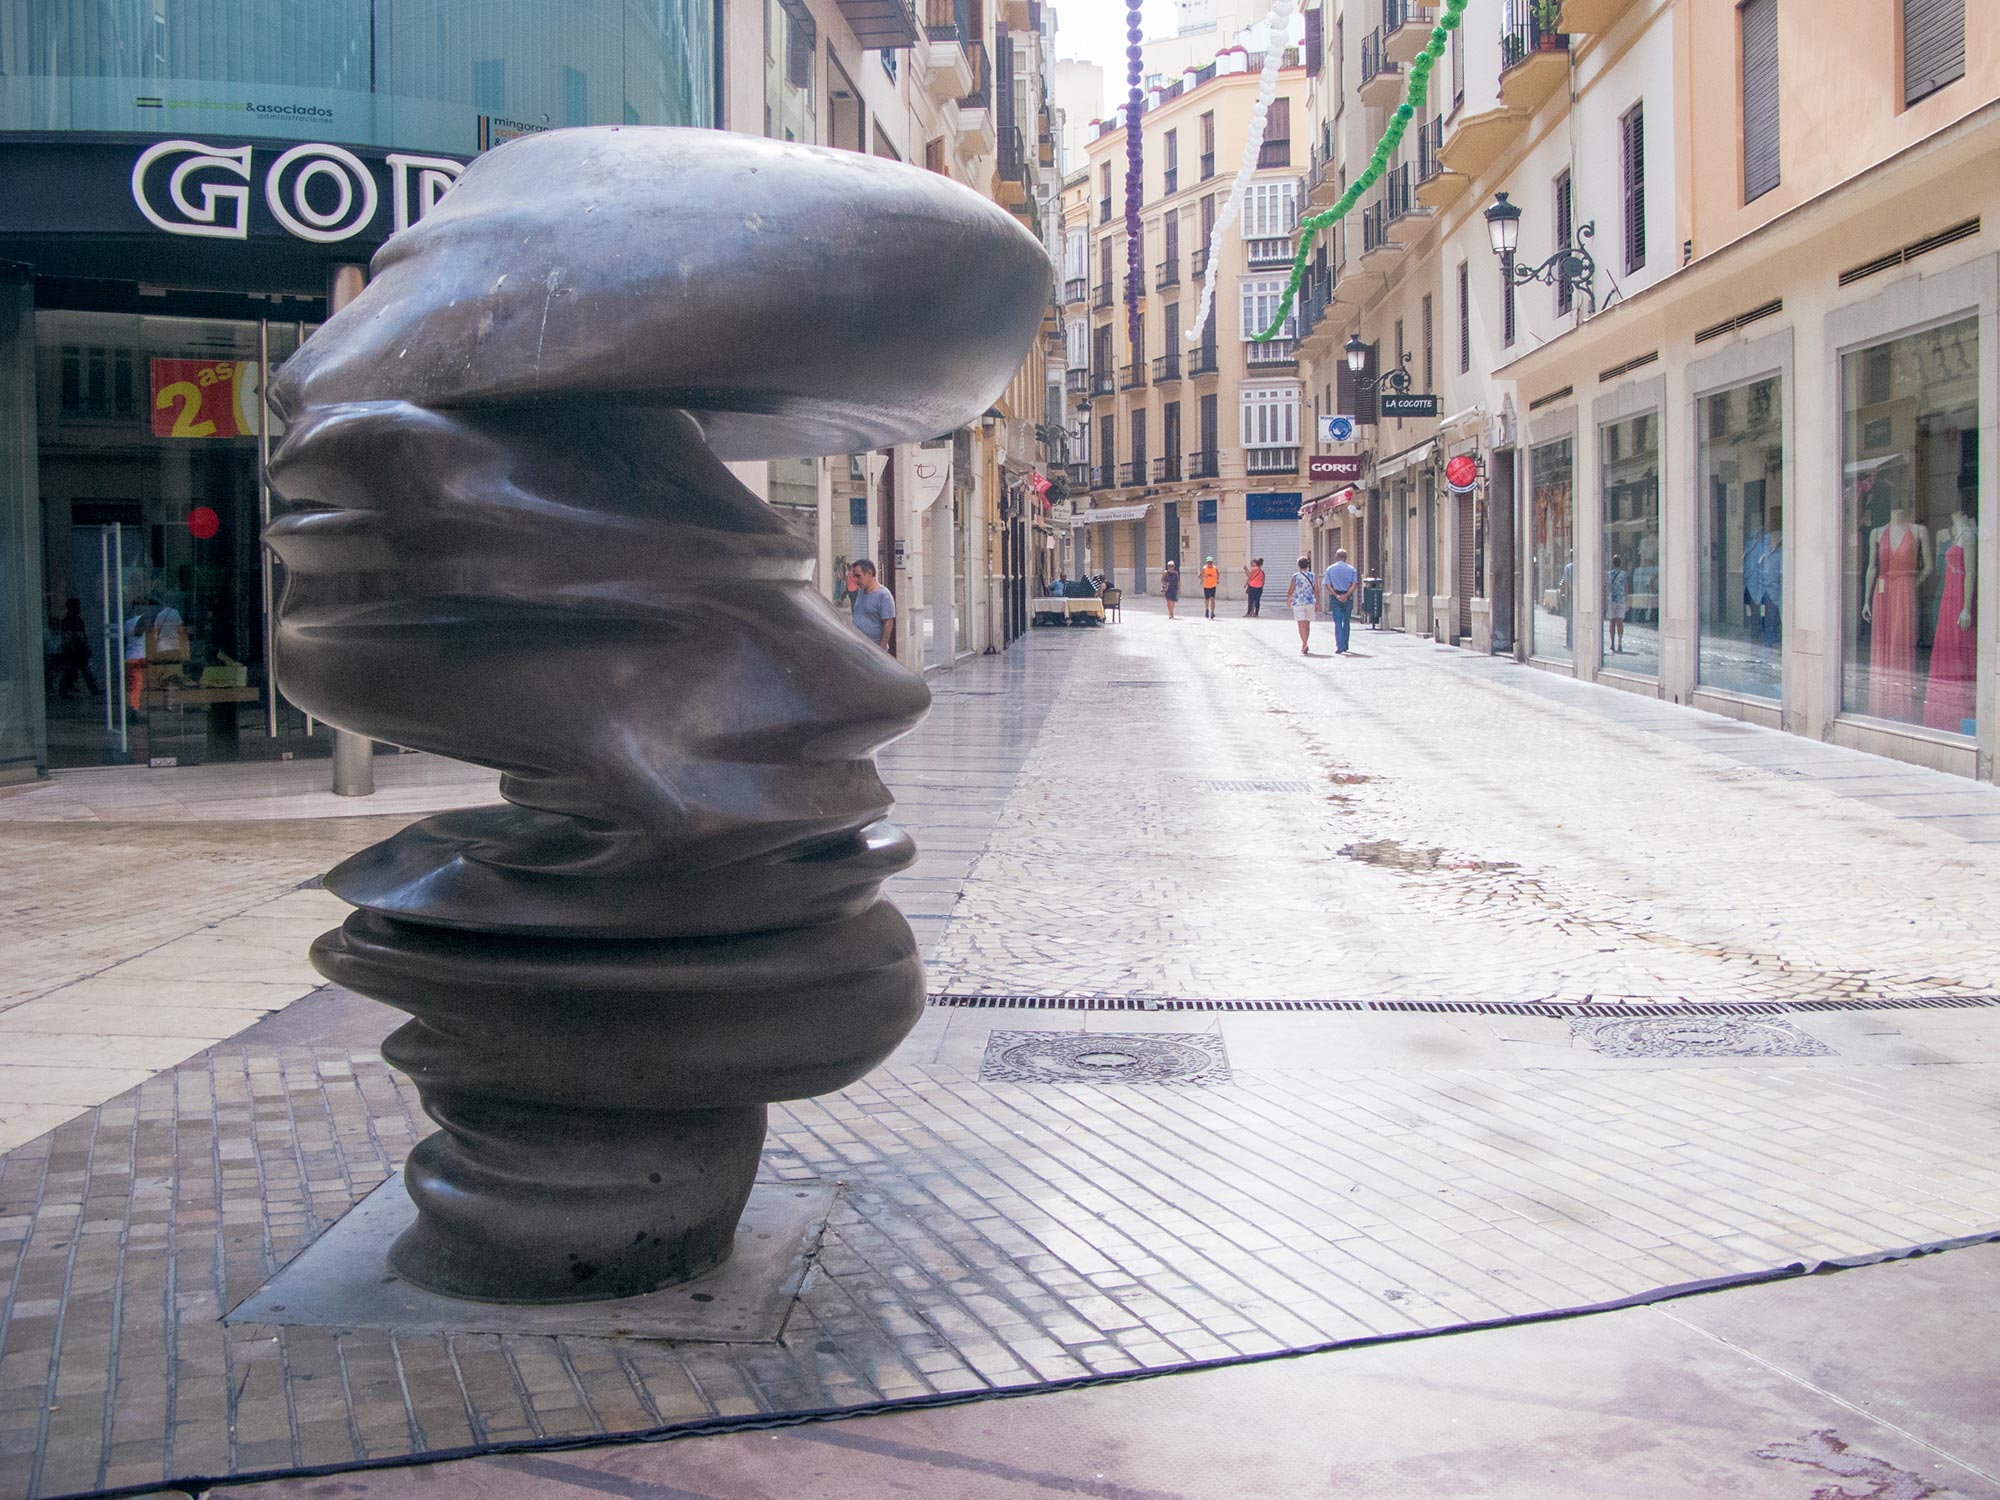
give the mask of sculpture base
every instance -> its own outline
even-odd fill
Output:
[[[537,1107],[445,1100],[426,1092],[426,1110],[448,1127],[418,1144],[405,1165],[405,1183],[419,1217],[397,1240],[388,1257],[392,1270],[415,1286],[444,1295],[483,1301],[548,1303],[632,1297],[706,1274],[726,1260],[758,1167],[768,1117],[765,1106],[643,1113],[576,1110],[556,1115]],[[505,1165],[481,1160],[486,1143],[504,1143]],[[396,1036],[383,1049],[390,1057]]]

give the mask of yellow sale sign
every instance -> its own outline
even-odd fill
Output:
[[[215,361],[157,358],[150,361],[152,397],[151,430],[156,437],[184,439],[225,438],[256,435],[260,430],[261,406],[257,363],[250,361]]]

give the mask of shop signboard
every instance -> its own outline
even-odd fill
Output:
[[[1356,436],[1356,419],[1349,415],[1327,415],[1319,418],[1319,434],[1322,441],[1331,442],[1351,442]]]
[[[1434,394],[1401,393],[1385,392],[1380,396],[1380,415],[1384,418],[1436,418],[1439,414],[1439,398]]]
[[[1478,463],[1471,455],[1461,454],[1450,459],[1445,466],[1445,479],[1448,487],[1455,492],[1463,493],[1475,489],[1478,477]]]
[[[205,439],[255,436],[260,432],[261,405],[257,363],[248,361],[155,358],[150,361],[151,431],[155,437],[174,439]]]
[[[1355,483],[1362,477],[1364,458],[1360,455],[1309,455],[1307,459],[1309,480],[1342,483]]]

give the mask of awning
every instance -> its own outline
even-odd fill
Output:
[[[1378,480],[1389,478],[1409,468],[1428,463],[1433,455],[1436,445],[1434,440],[1427,440],[1403,452],[1378,461],[1375,476]]]
[[[1146,505],[1099,508],[1073,515],[1071,526],[1079,526],[1139,520],[1147,518],[1152,512],[1153,507]]]

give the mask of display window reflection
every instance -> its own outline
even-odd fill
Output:
[[[1574,660],[1575,576],[1573,493],[1573,444],[1567,438],[1532,449],[1529,462],[1532,503],[1530,550],[1531,651],[1534,656],[1567,662]]]
[[[1649,677],[1658,675],[1660,600],[1659,414],[1647,413],[1601,427],[1599,437],[1602,537],[1599,586],[1603,663],[1616,670]]]
[[[1774,376],[1701,396],[1696,404],[1699,431],[1697,496],[1700,530],[1699,672],[1702,685],[1772,699],[1780,699],[1785,559],[1783,540],[1784,481],[1781,437],[1782,381]]]
[[[1977,671],[1978,334],[1976,318],[1850,352],[1842,361],[1845,526],[1843,706],[1850,711],[1969,737],[1974,732]]]

